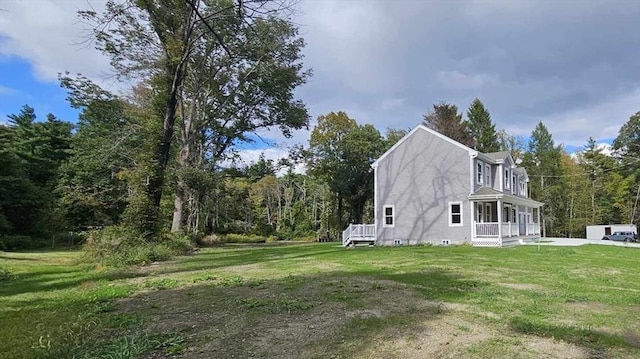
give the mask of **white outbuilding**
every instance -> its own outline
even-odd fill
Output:
[[[602,239],[605,235],[609,235],[615,232],[621,231],[638,233],[636,225],[632,224],[611,224],[607,225],[594,225],[586,227],[586,239]]]

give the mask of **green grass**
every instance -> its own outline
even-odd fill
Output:
[[[317,331],[317,327],[331,324],[332,332],[321,336],[321,340],[300,343],[301,357],[325,356],[350,357],[370,347],[368,339],[381,338],[393,342],[414,343],[421,339],[416,330],[447,315],[455,315],[464,320],[452,327],[453,336],[473,335],[475,324],[500,334],[459,350],[461,357],[511,357],[524,345],[520,337],[548,339],[567,343],[590,353],[613,357],[640,357],[640,312],[639,249],[604,246],[585,246],[572,248],[524,246],[504,249],[462,247],[411,247],[343,249],[333,243],[283,246],[232,246],[202,250],[198,254],[166,263],[139,268],[110,269],[80,262],[81,252],[0,253],[0,353],[9,358],[138,358],[151,351],[171,355],[182,353],[190,347],[211,350],[212,356],[253,356],[256,350],[268,350],[248,346],[242,335],[265,336],[271,327],[297,320],[305,326],[297,331]],[[470,309],[455,314],[439,302]],[[324,320],[312,321],[327,313],[344,313]],[[216,326],[208,317],[225,319],[224,326]],[[210,342],[219,343],[217,348],[208,348]],[[381,312],[365,312],[379,307]],[[391,351],[389,357],[402,356]]]

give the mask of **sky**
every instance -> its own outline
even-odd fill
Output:
[[[304,63],[314,74],[308,83],[296,90],[296,95],[306,103],[314,125],[316,116],[333,111],[344,111],[361,124],[370,123],[382,131],[388,128],[411,128],[419,124],[435,103],[443,101],[457,105],[464,113],[474,98],[479,98],[487,107],[497,128],[527,138],[540,120],[547,126],[556,142],[564,144],[570,151],[581,148],[591,136],[601,143],[610,143],[631,115],[640,110],[640,0],[538,0],[522,1],[500,0],[300,0],[293,18],[306,42]],[[84,42],[88,28],[77,19],[75,12],[90,7],[100,12],[104,5],[103,0],[0,0],[0,121],[6,122],[7,114],[18,113],[24,103],[34,107],[40,119],[50,112],[63,119],[74,121],[78,112],[70,108],[57,81],[58,72],[81,73],[108,88],[118,87],[110,75],[109,60]],[[282,157],[293,143],[307,144],[310,131],[296,131],[292,139],[285,139],[276,130],[259,134],[267,140],[243,147],[243,158],[254,161],[263,150],[268,158]]]

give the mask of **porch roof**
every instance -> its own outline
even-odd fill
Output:
[[[511,194],[503,193],[494,189],[484,186],[479,188],[476,192],[473,193],[468,197],[471,202],[477,201],[496,200],[501,199],[508,202],[538,208],[542,207],[544,203],[536,201],[532,199],[523,197],[516,196]]]

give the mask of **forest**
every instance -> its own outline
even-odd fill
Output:
[[[373,177],[371,163],[407,133],[408,129],[389,128],[382,130],[339,110],[318,116],[307,143],[291,149],[288,157],[275,162],[264,157],[248,165],[236,160],[245,144],[259,141],[264,130],[280,131],[285,137],[310,125],[309,109],[294,93],[313,76],[302,60],[304,41],[295,25],[286,19],[290,9],[282,2],[250,0],[240,2],[186,0],[108,2],[104,13],[79,11],[81,19],[92,26],[94,45],[111,59],[112,70],[127,90],[120,93],[106,90],[82,75],[59,74],[60,85],[68,92],[68,104],[79,111],[78,119],[59,119],[52,113],[38,120],[35,109],[27,105],[10,115],[0,130],[0,250],[40,248],[83,241],[97,255],[144,246],[148,248],[136,261],[161,259],[169,252],[190,250],[193,246],[228,241],[314,240],[327,235],[335,240],[348,223],[371,223],[373,219]],[[640,222],[640,111],[630,115],[612,144],[612,153],[606,152],[590,137],[579,152],[569,154],[540,121],[526,139],[498,129],[481,100],[475,99],[464,114],[455,105],[443,102],[433,105],[422,118],[424,124],[481,152],[507,151],[528,170],[531,196],[544,203],[543,213],[546,236],[585,237],[585,225]],[[302,166],[304,174],[293,170]]]

